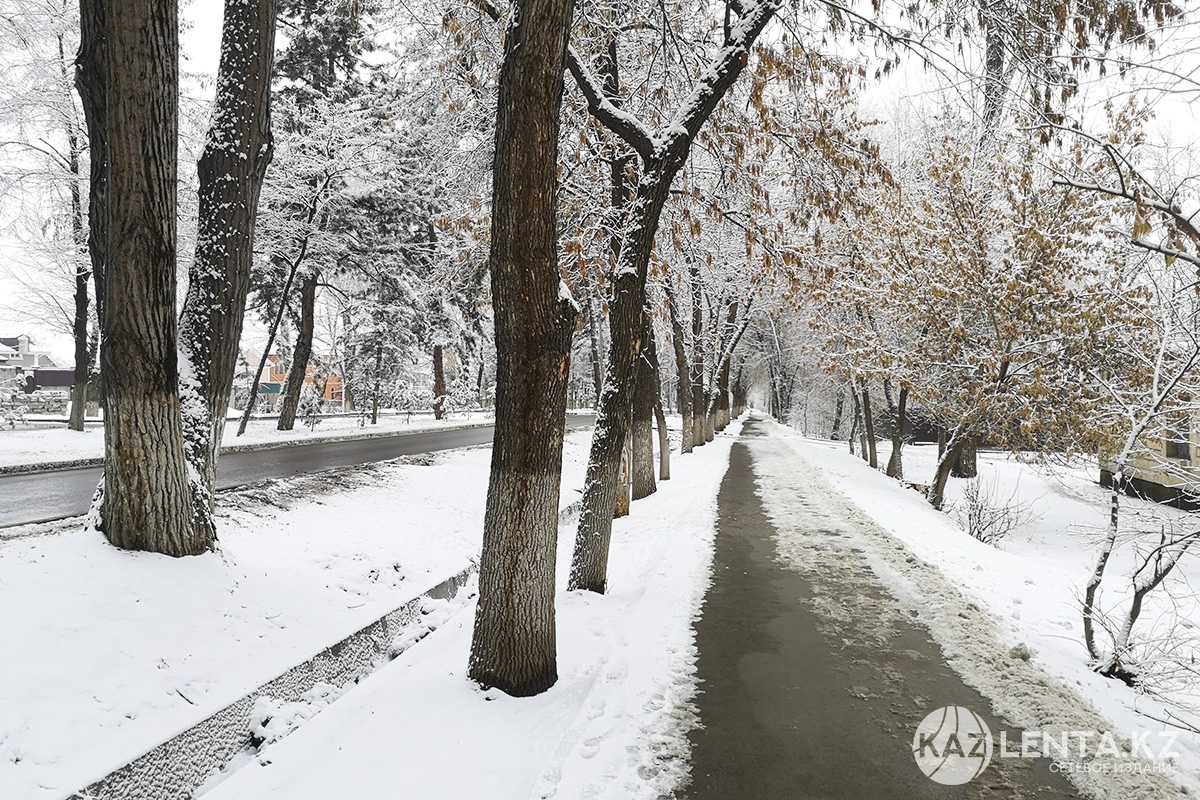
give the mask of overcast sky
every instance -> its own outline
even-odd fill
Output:
[[[183,90],[189,94],[211,96],[218,57],[224,0],[185,0],[181,10],[184,31],[181,39],[182,59],[181,68],[184,74],[196,76],[198,80],[186,82]],[[909,57],[899,70],[883,83],[862,97],[862,110],[866,115],[885,120],[903,103],[910,102],[918,106],[938,102],[941,81],[922,68],[916,59]],[[0,337],[27,331],[61,364],[70,364],[74,358],[71,337],[30,321],[8,307],[20,289],[20,284],[4,274],[3,263],[11,262],[14,244],[0,236]],[[1188,94],[1163,93],[1155,96],[1157,119],[1152,127],[1153,135],[1178,147],[1192,147],[1200,121],[1200,99],[1195,92]],[[1159,66],[1190,73],[1200,79],[1200,33],[1188,26],[1160,38],[1159,52],[1176,54]],[[1096,121],[1103,119],[1099,109],[1104,99],[1127,90],[1129,84],[1112,75],[1107,79],[1085,79],[1082,93],[1093,108]],[[1200,11],[1200,0],[1190,0],[1182,4],[1193,13]],[[248,318],[248,335],[254,336],[254,320]]]

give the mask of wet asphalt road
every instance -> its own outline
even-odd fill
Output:
[[[218,462],[217,489],[226,489],[270,478],[279,478],[339,467],[381,461],[402,456],[489,444],[493,435],[493,425],[458,429],[421,431],[390,436],[338,442],[317,443],[223,454]],[[0,528],[79,515],[87,512],[90,500],[102,474],[102,469],[96,467],[26,474],[0,475]],[[567,430],[585,429],[594,424],[594,415],[572,414],[567,417]]]
[[[734,449],[718,498],[719,519],[712,581],[697,625],[700,727],[692,733],[692,782],[685,795],[692,800],[770,799],[791,800],[944,800],[951,798],[1063,800],[1077,796],[1070,784],[1041,760],[992,762],[984,772],[965,786],[942,786],[920,772],[911,751],[914,730],[925,714],[942,705],[963,705],[981,714],[993,732],[1017,730],[991,714],[990,703],[952,671],[926,630],[910,618],[851,549],[823,558],[838,534],[812,503],[813,514],[778,523],[789,527],[782,533],[769,517],[755,484],[764,469],[754,454],[777,446],[750,420]],[[784,553],[779,543],[782,536],[816,541]],[[806,487],[792,475],[776,476],[788,490],[803,494]]]

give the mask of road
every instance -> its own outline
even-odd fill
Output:
[[[1043,760],[992,760],[986,770],[964,786],[940,785],[921,773],[911,751],[915,727],[934,707],[958,705],[977,711],[993,732],[1016,730],[990,713],[990,703],[955,674],[930,636],[881,585],[845,531],[847,523],[837,498],[825,496],[792,474],[773,474],[772,448],[784,447],[750,421],[731,453],[730,466],[718,495],[718,531],[711,583],[696,630],[700,725],[692,734],[692,782],[685,796],[690,800],[727,800],[731,798],[786,798],[793,800],[940,800],[948,798],[1058,800],[1078,797],[1072,786]],[[797,511],[783,520],[769,515],[759,492],[764,481],[779,481],[795,499]]]
[[[218,463],[217,489],[227,489],[270,478],[281,478],[333,468],[385,460],[403,456],[488,444],[493,438],[493,425],[467,428],[423,431],[349,441],[316,443],[224,454]],[[27,474],[0,475],[0,528],[81,515],[87,512],[91,497],[102,475],[102,469],[93,467]],[[572,415],[567,418],[568,430],[586,429],[594,423],[594,415]]]

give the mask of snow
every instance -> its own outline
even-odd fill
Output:
[[[226,425],[223,438],[223,448],[246,445],[287,444],[300,444],[332,439],[352,438],[491,423],[491,413],[473,412],[468,415],[463,413],[438,421],[429,416],[409,416],[403,413],[381,416],[377,425],[360,425],[360,418],[355,415],[323,418],[312,431],[299,418],[293,431],[277,431],[274,419],[252,420],[243,436],[236,436],[237,420],[230,420]],[[104,440],[102,427],[88,427],[82,432],[72,431],[62,426],[49,427],[34,427],[18,430],[0,430],[0,468],[88,459],[103,458]]]
[[[564,590],[574,531],[568,525],[560,529],[557,614],[559,680],[551,690],[534,698],[514,699],[494,690],[482,691],[464,677],[475,609],[470,603],[424,641],[349,690],[333,705],[214,785],[205,800],[277,797],[302,800],[340,796],[441,798],[479,796],[503,798],[656,798],[670,793],[686,775],[687,731],[694,725],[695,657],[692,624],[708,584],[716,519],[716,498],[738,422],[690,456],[675,456],[671,478],[651,497],[633,503],[631,516],[614,521],[609,567],[610,591],[604,596]]]
[[[1161,702],[1090,671],[1082,642],[1081,597],[1106,520],[1105,491],[1095,483],[1098,471],[1093,461],[1052,469],[1036,467],[1006,453],[979,452],[980,481],[995,499],[1021,507],[1021,523],[995,548],[967,536],[956,521],[954,505],[961,502],[966,481],[952,479],[947,489],[948,513],[936,512],[921,495],[869,467],[847,451],[846,443],[809,439],[779,425],[772,430],[786,439],[796,454],[795,474],[817,473],[862,511],[924,565],[932,565],[953,589],[950,593],[929,583],[927,575],[911,568],[897,552],[864,539],[873,567],[895,593],[910,598],[958,671],[1011,717],[1024,716],[1045,726],[1057,719],[1075,719],[1090,706],[1122,737],[1148,735],[1160,743],[1167,728],[1144,715],[1164,716]],[[942,619],[934,610],[956,590],[986,610],[1004,649],[1023,646],[1031,650],[1033,667],[1069,691],[1044,707],[1024,708],[1012,697],[998,696],[1004,670],[995,661],[982,667],[963,654],[964,641],[993,626],[967,626],[953,611]],[[1150,600],[1139,627],[1150,628],[1177,614],[1183,625],[1200,618],[1200,600],[1187,588],[1200,580],[1197,560],[1180,567],[1179,583],[1185,590]],[[1200,789],[1200,737],[1183,734],[1174,743],[1178,758],[1170,777],[1194,792]],[[1118,550],[1111,561],[1102,605],[1113,610],[1124,607],[1132,560],[1127,548]],[[938,455],[933,445],[908,445],[904,451],[905,476],[911,482],[928,483]],[[1151,517],[1183,513],[1131,499],[1124,501],[1145,526]],[[1175,691],[1172,700],[1194,704],[1200,702],[1200,688],[1193,683],[1191,692]],[[881,442],[878,462],[885,465],[891,448]],[[1111,797],[1122,797],[1121,790],[1107,787]],[[1045,697],[1034,691],[1022,700]]]
[[[329,473],[277,481],[271,487],[225,493],[218,500],[219,553],[180,559],[118,550],[76,526],[45,527],[44,534],[0,541],[0,608],[4,608],[0,632],[9,654],[0,661],[0,797],[43,800],[62,797],[126,762],[460,570],[478,556],[491,448],[480,447],[351,470],[334,479]],[[568,433],[564,446],[563,496],[573,500],[582,484],[590,433]],[[291,706],[272,732],[304,714]]]

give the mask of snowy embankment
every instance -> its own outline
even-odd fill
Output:
[[[0,798],[54,800],[84,786],[460,570],[478,555],[491,449],[477,448],[288,480],[222,495],[219,511],[220,553],[181,559],[116,550],[78,525],[56,534],[65,524],[45,528],[46,533],[0,542],[0,635],[8,647],[0,663]],[[575,499],[582,484],[590,432],[568,433],[564,449],[563,506]]]
[[[475,606],[469,603],[434,634],[356,686],[290,736],[263,749],[256,759],[223,779],[204,795],[205,800],[276,798],[324,800],[331,797],[510,798],[654,798],[668,794],[687,773],[687,730],[694,724],[695,652],[692,624],[708,584],[715,527],[717,493],[740,422],[735,422],[723,435],[691,455],[673,457],[672,478],[652,497],[634,502],[632,516],[614,522],[608,594],[566,593],[564,587],[574,532],[571,525],[560,529],[557,616],[559,681],[551,690],[535,698],[517,699],[475,687],[465,676]]]
[[[469,415],[460,414],[441,420],[418,416],[394,415],[382,416],[377,424],[360,425],[360,418],[356,416],[322,418],[312,431],[299,418],[293,431],[277,431],[274,419],[252,420],[243,436],[237,437],[237,421],[231,421],[224,430],[223,448],[313,443],[325,440],[337,440],[477,425],[491,424],[493,418],[490,413],[474,412]],[[104,435],[102,426],[89,427],[84,431],[73,431],[61,426],[45,426],[14,430],[0,430],[0,468],[70,462],[103,458]]]
[[[917,558],[933,567],[990,615],[1005,647],[1027,646],[1032,653],[1031,664],[1087,702],[1123,737],[1147,736],[1160,743],[1171,729],[1151,717],[1165,718],[1166,710],[1160,701],[1090,671],[1082,637],[1081,598],[1107,518],[1106,491],[1097,485],[1096,464],[1083,461],[1072,467],[1041,468],[1005,453],[979,452],[979,486],[994,505],[1011,505],[1019,521],[1010,534],[994,547],[969,537],[960,526],[968,481],[952,479],[947,489],[947,513],[936,511],[919,495],[849,454],[845,443],[808,439],[781,426],[774,426],[802,459]],[[1180,567],[1170,589],[1150,598],[1138,628],[1146,635],[1156,636],[1172,626],[1176,635],[1195,638],[1200,615],[1200,599],[1194,589],[1200,579],[1200,564],[1194,559]],[[930,610],[921,616],[953,661],[954,637],[961,637],[962,620],[952,613],[940,623],[934,607],[946,599],[931,587],[911,585],[905,565],[894,564],[895,553],[874,552],[879,573],[897,593]],[[1130,574],[1135,566],[1130,547],[1118,549],[1109,565],[1101,606],[1116,615],[1127,606]],[[1178,755],[1168,774],[1194,792],[1200,790],[1200,736],[1180,733],[1172,748]],[[936,445],[908,445],[904,450],[905,477],[915,483],[927,483],[935,470]],[[1184,512],[1126,498],[1126,524],[1151,527]],[[1057,718],[1070,718],[1071,708],[1022,708],[1022,713],[1048,726]],[[1200,708],[1200,685],[1192,684],[1191,690],[1176,685],[1168,699]],[[988,675],[963,675],[985,692]],[[881,442],[878,463],[885,465],[891,448]],[[992,697],[1001,711],[1013,698]]]

